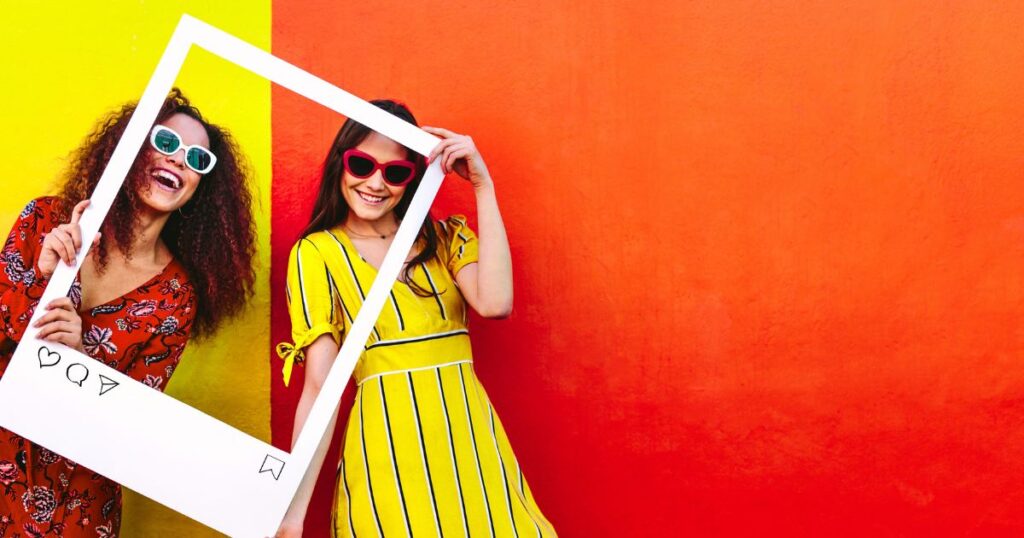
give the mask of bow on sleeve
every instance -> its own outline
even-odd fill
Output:
[[[340,334],[338,328],[330,323],[321,323],[314,326],[303,334],[304,335],[293,344],[287,342],[277,343],[276,350],[279,358],[284,359],[284,365],[282,371],[283,379],[285,386],[289,385],[290,379],[295,363],[301,363],[305,359],[303,350],[314,342],[320,335],[330,333],[334,338],[336,342],[340,340]]]

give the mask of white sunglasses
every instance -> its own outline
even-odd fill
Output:
[[[212,170],[217,161],[216,156],[207,148],[197,145],[183,146],[182,137],[176,132],[168,127],[161,125],[156,125],[151,132],[149,141],[153,148],[164,155],[173,155],[181,149],[185,149],[185,163],[187,167],[200,174],[205,174]]]

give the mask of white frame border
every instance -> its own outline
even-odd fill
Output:
[[[290,454],[150,388],[70,348],[38,340],[35,329],[27,329],[0,384],[0,424],[208,526],[232,536],[261,538],[274,535],[336,410],[343,391],[389,293],[443,179],[438,161],[429,166],[366,298],[342,346]],[[81,252],[88,251],[191,48],[197,46],[360,123],[425,156],[440,140],[331,84],[256,47],[186,14],[181,18],[103,174],[80,223],[83,240]],[[67,294],[84,257],[79,255],[73,268],[59,263],[40,301],[40,305]],[[47,394],[29,414],[24,404],[38,399],[38,394]],[[45,312],[37,307],[29,326]],[[136,460],[123,454],[139,454]]]

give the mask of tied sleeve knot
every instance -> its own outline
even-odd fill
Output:
[[[284,360],[282,372],[284,384],[288,387],[294,365],[305,361],[304,349],[310,345],[321,335],[329,333],[332,335],[336,342],[340,341],[340,333],[337,327],[330,323],[320,323],[312,327],[307,331],[293,344],[286,342],[279,343],[276,347],[277,356]]]

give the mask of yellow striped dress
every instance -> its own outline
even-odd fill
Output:
[[[415,268],[412,278],[433,296],[417,296],[405,283],[396,282],[354,371],[358,391],[347,425],[337,479],[333,520],[334,537],[472,536],[477,537],[556,537],[556,532],[537,507],[498,417],[474,372],[465,303],[453,277],[462,267],[477,261],[477,238],[460,215],[436,223],[439,239],[438,256]],[[289,261],[287,289],[294,349],[302,350],[322,334],[332,334],[338,342],[349,329],[376,275],[376,269],[362,259],[341,227],[310,234],[294,245]]]

